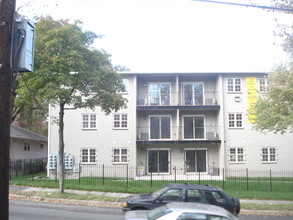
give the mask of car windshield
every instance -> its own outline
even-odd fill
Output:
[[[166,187],[164,187],[154,192],[149,196],[152,198],[156,198],[166,191],[168,188]]]
[[[171,210],[165,205],[163,205],[148,212],[148,220],[154,220],[171,212]]]

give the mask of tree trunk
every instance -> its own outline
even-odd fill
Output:
[[[60,103],[59,108],[60,106],[59,115],[59,149],[58,154],[59,158],[58,162],[59,174],[59,191],[62,195],[64,192],[64,178],[65,174],[64,161],[64,145],[65,147],[64,140],[64,109],[65,103]]]
[[[10,132],[11,110],[11,99],[12,77],[12,41],[14,20],[15,8],[16,0],[0,0],[0,220],[9,220],[9,164]]]

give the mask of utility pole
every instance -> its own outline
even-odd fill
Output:
[[[9,159],[10,137],[11,108],[11,104],[12,74],[13,76],[12,67],[12,50],[13,30],[15,10],[16,4],[16,0],[0,0],[0,220],[9,220]]]

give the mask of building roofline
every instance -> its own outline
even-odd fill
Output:
[[[230,71],[224,72],[226,71],[214,72],[204,72],[206,71],[198,72],[138,72],[140,71],[136,72],[131,71],[127,72],[118,72],[119,74],[126,75],[150,75],[154,74],[167,75],[175,75],[173,74],[187,75],[191,74],[202,75],[206,74],[209,75],[226,75],[239,74],[243,75],[258,74],[262,75],[267,74],[268,74],[268,72],[262,71],[247,71],[241,72],[237,71],[233,72],[234,71]]]
[[[47,138],[43,136],[28,130],[15,125],[11,125],[10,130],[10,138],[21,139],[36,141],[40,141],[47,142],[48,140]]]

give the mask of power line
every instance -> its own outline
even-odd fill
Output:
[[[285,11],[289,12],[293,12],[293,9],[285,8],[280,8],[268,6],[259,5],[245,4],[240,3],[226,2],[217,1],[209,0],[191,0],[193,1],[209,3],[223,4],[227,5],[236,6],[249,7],[265,9],[272,10]]]

